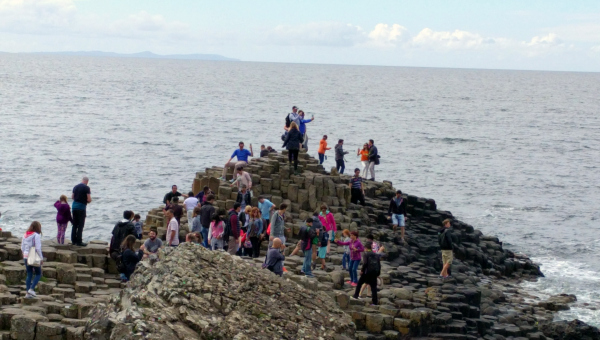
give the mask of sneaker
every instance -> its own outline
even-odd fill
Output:
[[[34,297],[38,297],[37,296],[34,290],[30,289],[27,291],[27,295],[31,295],[29,296],[36,298]]]
[[[311,274],[306,274],[305,276],[308,278],[315,278],[315,276]]]
[[[224,181],[227,180],[223,177],[218,177],[218,180]]]
[[[358,300],[361,298],[357,298],[353,296],[351,296],[350,299],[354,300]]]
[[[355,282],[351,283],[351,285],[352,287],[356,287],[357,285],[357,283],[353,283]]]
[[[351,285],[352,283],[352,281],[349,280],[344,283],[349,284]]]
[[[375,181],[375,179],[373,178],[368,179],[371,181]]]
[[[30,299],[34,297],[32,296],[28,293],[26,293],[25,297],[26,299]]]

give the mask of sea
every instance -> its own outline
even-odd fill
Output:
[[[189,192],[195,173],[208,167],[224,165],[241,140],[258,154],[261,144],[280,150],[285,116],[295,104],[315,120],[307,125],[310,154],[316,156],[319,138],[327,133],[331,145],[344,138],[347,174],[361,165],[355,151],[372,138],[382,158],[376,169],[376,180],[391,180],[394,186],[406,193],[435,199],[439,209],[447,210],[486,234],[498,236],[508,250],[526,254],[539,264],[546,277],[522,286],[540,297],[561,293],[575,294],[579,300],[571,310],[559,313],[557,319],[578,319],[600,327],[600,211],[600,73],[587,73],[363,66],[144,59],[13,54],[0,54],[0,227],[19,237],[34,219],[42,223],[45,240],[56,236],[54,203],[62,193],[70,197],[72,187],[87,175],[93,201],[88,207],[84,239],[110,240],[110,231],[126,209],[145,215],[148,210],[159,206],[172,185],[178,185],[181,192]],[[324,166],[335,166],[332,151]]]

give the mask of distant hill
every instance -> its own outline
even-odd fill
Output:
[[[66,55],[73,56],[111,57],[132,58],[164,59],[194,60],[228,61],[241,61],[238,59],[230,58],[214,54],[185,54],[163,55],[155,54],[148,51],[130,54],[124,54],[111,52],[93,51],[67,51],[63,52],[35,52],[30,54]]]

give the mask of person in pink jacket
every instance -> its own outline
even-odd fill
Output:
[[[335,238],[335,232],[337,232],[337,228],[335,220],[333,214],[329,212],[327,205],[323,204],[321,206],[321,211],[319,215],[319,219],[321,223],[325,229],[329,234],[329,239],[331,243]],[[331,253],[330,252],[330,245],[327,246],[327,254]]]
[[[64,244],[64,240],[67,227],[68,223],[73,221],[70,207],[67,201],[67,195],[61,195],[58,202],[57,200],[54,205],[57,210],[57,214],[56,219],[58,232],[57,235],[57,243]]]
[[[353,287],[357,286],[358,281],[358,277],[357,273],[358,267],[361,261],[361,253],[364,252],[364,246],[358,238],[358,232],[353,230],[350,234],[351,241],[346,242],[336,241],[337,244],[343,246],[348,245],[350,249],[350,266],[349,264],[350,281],[346,281]]]

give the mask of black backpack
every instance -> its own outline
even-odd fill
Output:
[[[224,239],[226,243],[232,233],[231,220],[231,216],[233,216],[233,214],[238,214],[234,211],[230,211],[227,216],[227,220],[226,218],[223,234],[223,241]]]
[[[285,125],[288,129],[290,127],[291,123],[290,114],[288,114],[285,119]]]
[[[371,274],[376,273],[376,277],[380,275],[381,268],[379,256],[376,254],[371,252],[368,256],[367,261],[367,273]]]

